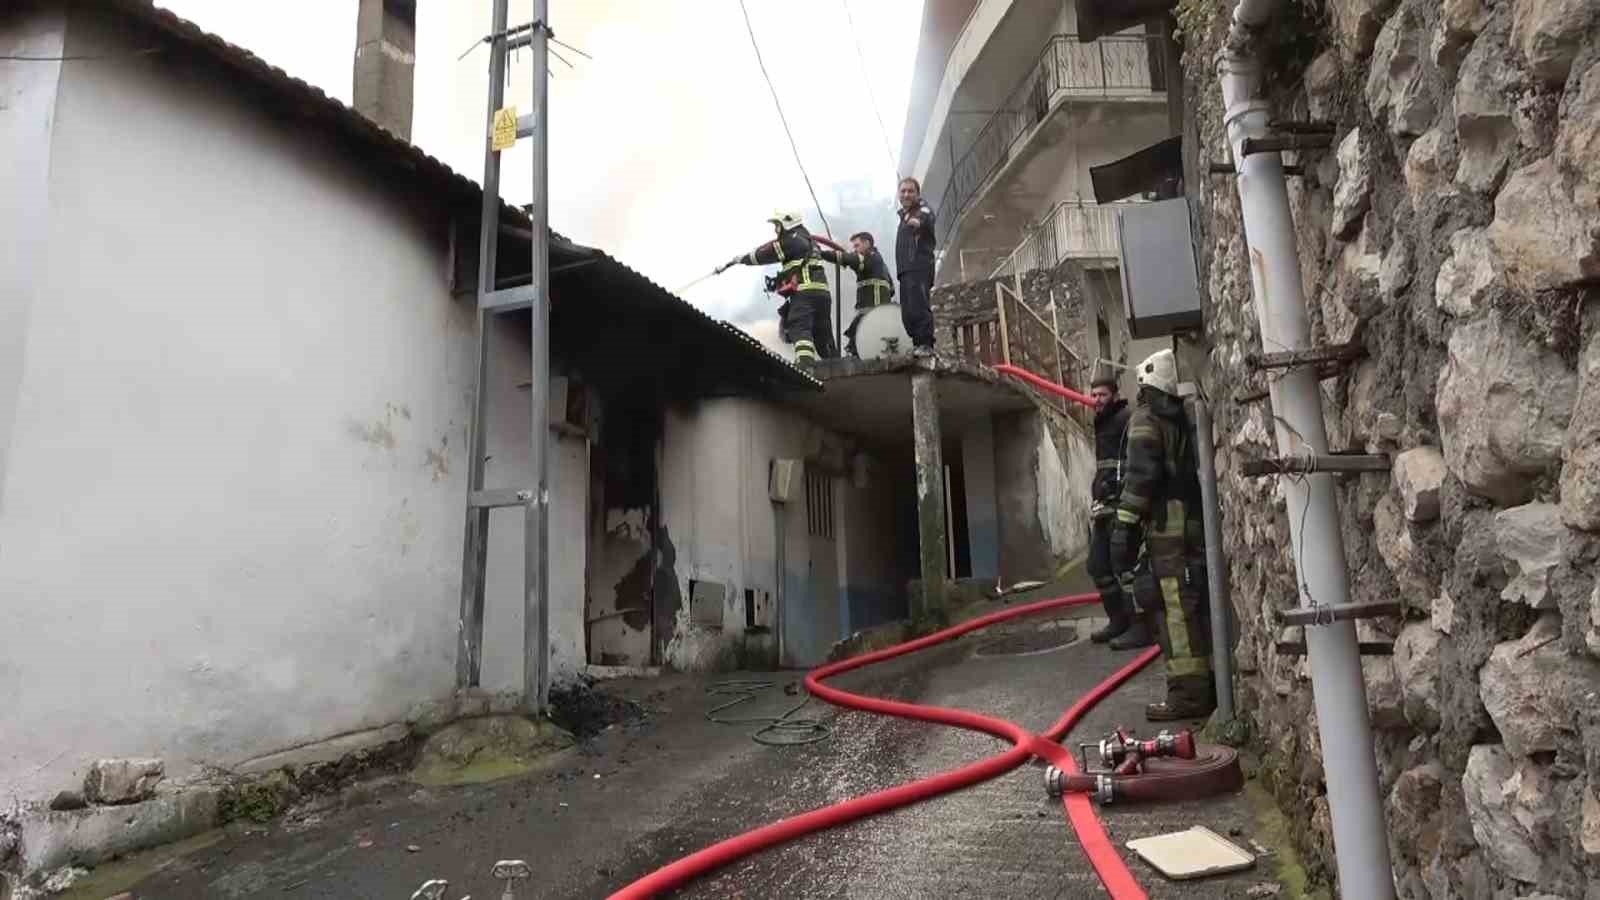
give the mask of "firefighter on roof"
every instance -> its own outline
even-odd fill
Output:
[[[776,230],[776,238],[748,253],[735,258],[719,268],[719,272],[735,265],[779,265],[779,272],[768,280],[768,289],[784,298],[785,302],[780,310],[782,340],[794,344],[796,363],[814,362],[820,358],[832,358],[838,355],[834,340],[830,308],[832,298],[819,250],[797,212],[784,212],[767,219]]]
[[[855,317],[845,331],[847,354],[858,355],[855,343],[855,333],[864,314],[872,308],[889,303],[894,295],[894,287],[885,260],[876,248],[873,236],[867,232],[858,232],[850,237],[851,252],[841,252],[825,247],[818,248],[819,255],[825,260],[851,269],[856,275]]]
[[[1155,353],[1138,366],[1139,403],[1128,424],[1122,483],[1111,541],[1112,564],[1122,573],[1134,568],[1141,543],[1146,551],[1154,584],[1135,591],[1135,603],[1157,637],[1166,663],[1167,701],[1148,705],[1146,715],[1151,722],[1207,717],[1215,709],[1215,687],[1210,667],[1210,631],[1206,584],[1205,552],[1197,458],[1191,426],[1181,398],[1177,394],[1177,368],[1172,349]]]

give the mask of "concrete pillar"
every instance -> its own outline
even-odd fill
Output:
[[[947,542],[941,434],[936,380],[932,371],[920,368],[912,373],[912,403],[918,508],[920,569],[923,588],[921,607],[912,609],[913,616],[924,615],[944,607],[947,558]]]
[[[999,530],[996,485],[994,435],[992,423],[987,417],[962,437],[962,452],[971,570],[973,579],[993,580],[999,578]]]
[[[359,0],[357,31],[353,77],[353,106],[357,111],[399,137],[410,141],[413,109],[413,83],[414,79],[416,0]]]

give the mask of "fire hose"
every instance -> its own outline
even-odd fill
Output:
[[[807,691],[835,705],[984,732],[1012,742],[1010,750],[953,770],[798,815],[724,840],[663,867],[611,894],[612,900],[655,896],[755,852],[824,829],[911,804],[996,777],[1038,756],[1073,779],[1081,779],[1073,754],[1057,743],[1094,705],[1159,656],[1159,649],[1151,647],[1081,696],[1051,727],[1036,735],[1013,722],[968,711],[865,696],[829,686],[823,682],[836,675],[930,647],[999,622],[1049,610],[1098,602],[1098,595],[1090,593],[1045,600],[985,615],[918,639],[815,669],[805,677]],[[1075,780],[1061,796],[1068,820],[1112,900],[1141,900],[1146,897],[1103,830],[1089,796],[1099,785]],[[1129,799],[1188,799],[1238,787],[1234,780],[1212,773],[1201,779],[1184,760],[1146,760],[1149,773],[1119,779],[1120,796]],[[1178,793],[1163,795],[1163,786]],[[1210,748],[1200,745],[1210,759]]]

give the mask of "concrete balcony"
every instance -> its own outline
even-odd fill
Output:
[[[1122,157],[1164,136],[1167,128],[1163,47],[1158,36],[1118,35],[1085,44],[1069,33],[1051,36],[1032,67],[960,152],[952,128],[947,128],[948,159],[942,184],[929,184],[930,192],[938,190],[939,244],[947,252],[939,274],[940,283],[987,274],[980,259],[999,260],[992,248],[1015,248],[1029,223],[1061,218],[1059,246],[1072,255],[1116,256],[1108,214],[1075,200],[1093,194],[1088,167]]]

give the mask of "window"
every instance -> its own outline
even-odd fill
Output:
[[[808,523],[808,532],[811,536],[832,539],[834,535],[833,504],[833,478],[825,473],[808,471],[805,476]]]

